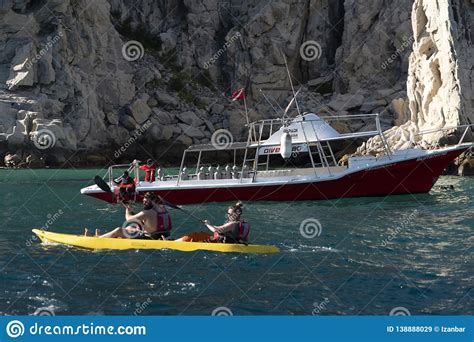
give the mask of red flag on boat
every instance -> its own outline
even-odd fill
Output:
[[[244,88],[239,88],[241,89],[235,90],[232,94],[232,101],[244,100],[246,97],[245,91]]]

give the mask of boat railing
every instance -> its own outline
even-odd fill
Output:
[[[434,129],[424,130],[419,132],[414,135],[418,136],[428,134],[430,134],[447,131],[456,131],[462,129],[464,129],[458,142],[457,145],[461,145],[463,142],[466,136],[470,129],[472,131],[474,127],[474,124],[465,124],[463,125],[459,125],[455,126],[438,128]],[[439,144],[436,146],[439,147]]]
[[[265,119],[252,122],[247,125],[249,129],[250,144],[255,144],[269,138],[269,137],[283,126],[287,126],[295,122],[295,118],[274,118],[272,119]],[[377,113],[372,113],[370,114],[338,115],[337,116],[325,115],[318,115],[318,119],[305,118],[304,122],[321,122],[321,119],[325,121],[347,122],[355,120],[359,120],[364,121],[369,120],[373,120],[374,129],[363,132],[368,134],[376,135],[381,132],[379,114]],[[340,139],[344,139],[348,138],[353,134],[349,133],[343,133],[339,132],[341,135]],[[365,126],[370,126],[368,122]],[[358,137],[356,133],[353,137]],[[337,140],[336,138],[331,140]]]
[[[417,147],[417,142],[415,138],[417,136],[422,136],[428,134],[439,133],[437,132],[454,131],[464,129],[456,146],[462,145],[467,134],[474,126],[474,124],[465,124],[461,125],[431,129],[420,131],[410,136],[410,147]],[[441,148],[439,140],[435,140],[435,142],[427,149],[434,149]],[[407,148],[405,155],[406,157],[410,152],[410,148]]]
[[[249,132],[246,150],[242,166],[249,162],[253,165],[251,169],[254,173],[254,180],[258,174],[259,166],[264,166],[267,171],[269,167],[269,154],[259,156],[259,149],[262,143],[269,138],[275,132],[283,126],[288,126],[296,123],[300,124],[301,130],[304,140],[303,144],[306,145],[307,152],[311,163],[314,174],[317,178],[321,167],[325,168],[328,174],[332,177],[332,171],[331,166],[337,166],[337,162],[331,146],[330,141],[362,138],[366,138],[379,135],[386,153],[390,160],[392,153],[381,128],[380,117],[378,113],[373,113],[369,114],[362,114],[331,116],[327,115],[319,115],[315,118],[303,116],[304,120],[300,117],[292,118],[279,118],[260,120],[253,122],[249,124]],[[351,133],[343,133],[339,132],[329,124],[333,121],[349,121],[351,120],[359,120],[363,121],[362,126],[370,128],[366,131]],[[336,130],[340,134],[330,137],[326,137],[322,140],[318,135],[317,128],[322,126],[308,125],[313,129],[307,132],[303,122],[316,122],[321,123],[321,121]],[[248,150],[250,147],[255,148],[255,156],[248,157]],[[265,162],[258,162],[261,156],[267,157]],[[308,140],[308,133],[311,134],[313,140]],[[372,124],[364,121],[373,120]],[[316,162],[319,158],[320,163]]]

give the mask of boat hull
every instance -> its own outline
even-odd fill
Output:
[[[241,244],[209,243],[199,242],[187,242],[160,240],[147,240],[116,238],[101,238],[78,235],[49,232],[38,229],[31,230],[40,238],[42,242],[60,244],[93,250],[116,250],[139,249],[169,249],[187,252],[202,250],[231,253],[249,253],[266,254],[279,253],[278,247],[267,245],[257,245],[251,244],[247,245]]]
[[[177,186],[171,189],[156,189],[148,190],[175,204],[191,204],[211,202],[223,202],[239,200],[248,201],[288,201],[311,200],[326,200],[338,198],[381,196],[400,194],[411,194],[429,192],[448,164],[467,149],[463,148],[446,151],[445,153],[438,153],[421,158],[398,161],[394,163],[376,166],[351,173],[338,178],[315,181],[288,182],[276,185],[272,185],[261,183],[243,183],[236,186],[204,187],[186,188]],[[108,202],[114,202],[114,197],[111,193],[97,192],[86,194]],[[137,199],[141,201],[141,193]]]

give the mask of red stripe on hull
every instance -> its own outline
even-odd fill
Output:
[[[438,155],[422,160],[410,160],[399,162],[381,167],[356,172],[338,179],[307,183],[276,185],[246,186],[231,188],[209,188],[161,190],[153,191],[158,195],[175,204],[190,204],[210,202],[222,202],[239,200],[248,201],[284,201],[307,200],[324,200],[336,198],[354,197],[377,196],[396,194],[408,194],[428,192],[450,162],[465,150],[456,150],[442,155]],[[108,202],[112,202],[112,194],[104,193],[97,193],[89,195]]]

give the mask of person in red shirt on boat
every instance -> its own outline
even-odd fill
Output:
[[[212,225],[207,219],[202,222],[214,233],[213,235],[206,232],[198,232],[192,233],[181,238],[175,241],[198,242],[209,242],[232,243],[248,243],[250,231],[250,224],[241,218],[242,214],[243,203],[239,201],[239,202],[232,206],[228,207],[226,217],[227,222],[219,226]]]
[[[110,232],[100,235],[99,230],[96,230],[96,236],[102,238],[121,238],[144,239],[150,239],[154,240],[163,239],[169,237],[171,232],[172,226],[171,217],[165,206],[158,202],[155,194],[151,192],[147,192],[144,196],[143,201],[143,210],[136,214],[132,210],[130,206],[126,206],[125,218],[126,220],[125,224],[121,227],[116,228]],[[85,236],[88,233],[86,229]]]
[[[145,182],[153,182],[155,181],[156,173],[156,166],[153,161],[152,159],[148,159],[146,164],[140,166],[139,169],[145,171]]]

